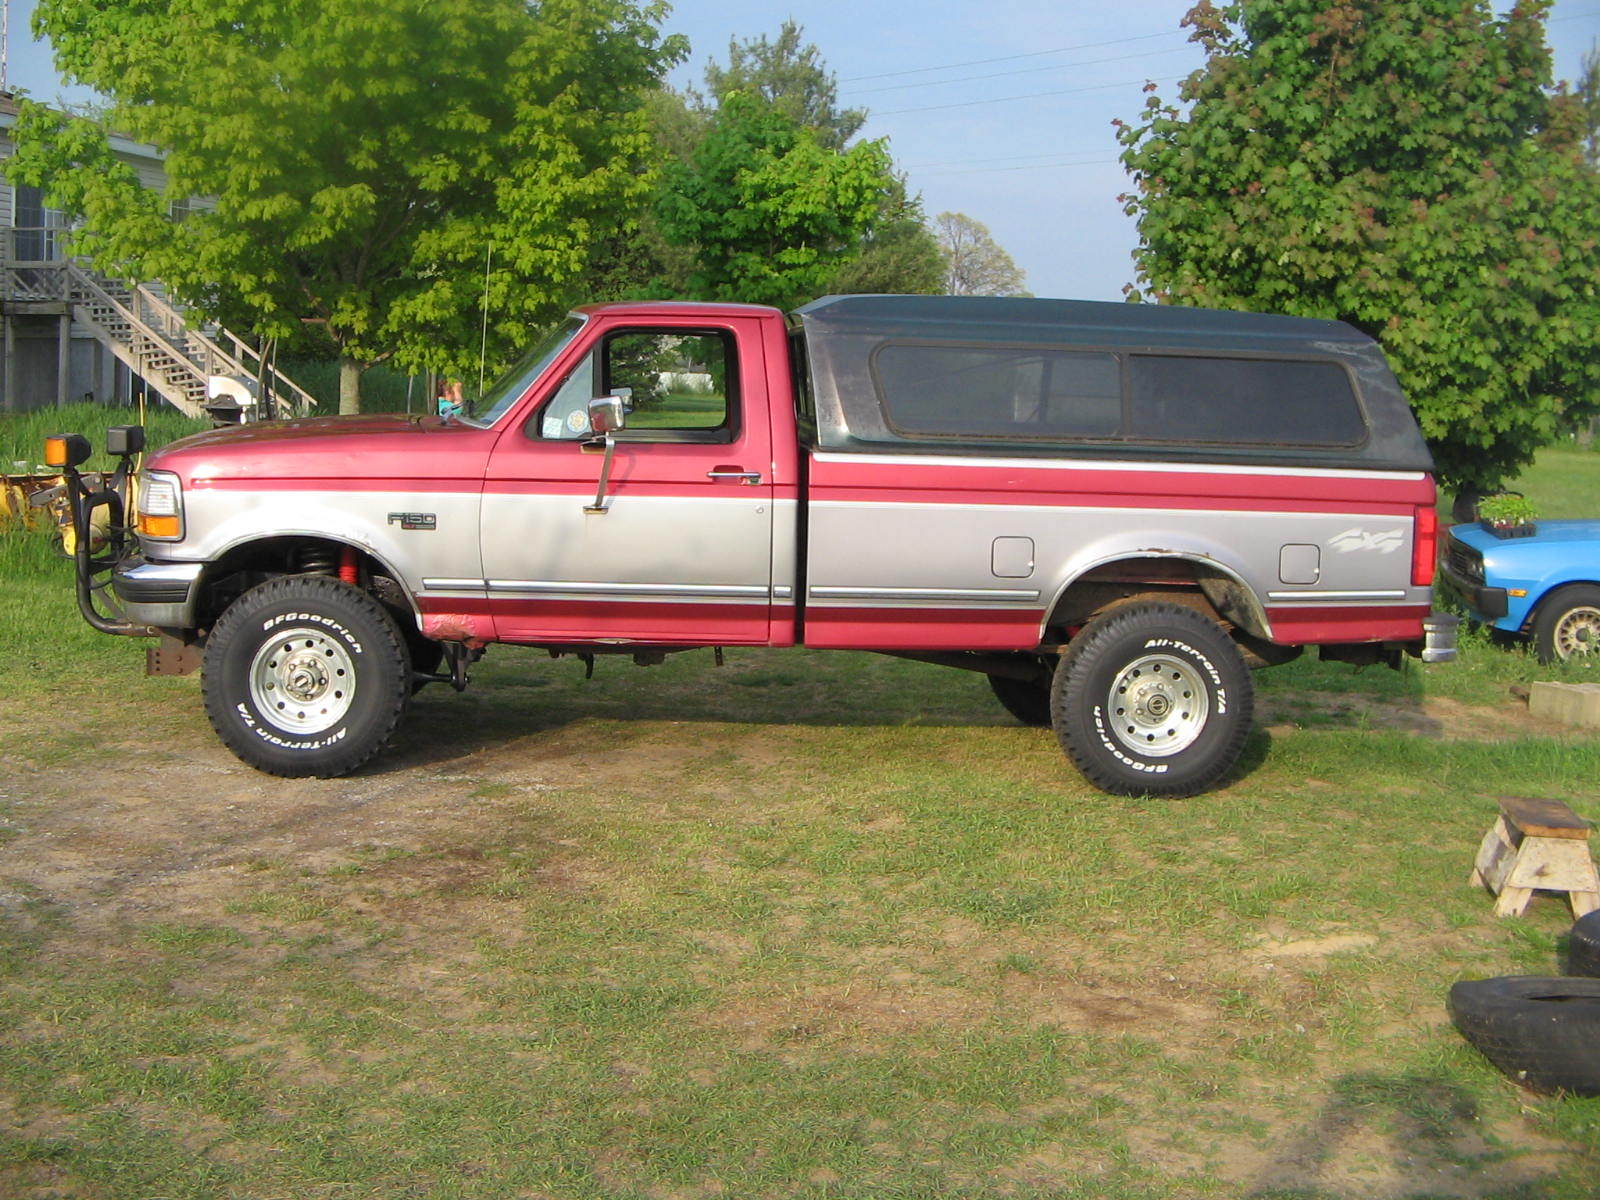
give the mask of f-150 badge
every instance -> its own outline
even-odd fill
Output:
[[[388,513],[388,525],[399,524],[403,530],[434,530],[438,527],[436,514],[413,512],[408,513],[398,512]]]

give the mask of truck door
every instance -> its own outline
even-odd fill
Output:
[[[708,322],[664,316],[643,322],[600,319],[586,354],[559,380],[553,381],[494,446],[485,483],[481,536],[487,596],[501,640],[516,642],[614,641],[667,644],[761,644],[767,642],[772,605],[773,482],[771,442],[758,321],[734,319]],[[588,443],[588,401],[609,394],[622,397],[626,412],[602,498],[597,498],[604,460],[603,447]]]

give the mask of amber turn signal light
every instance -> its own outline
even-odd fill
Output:
[[[141,514],[138,519],[138,532],[146,536],[160,538],[177,538],[181,531],[181,519],[177,516],[156,516]]]
[[[90,444],[86,438],[77,434],[60,434],[47,437],[44,444],[44,460],[46,465],[60,469],[78,466],[87,460],[91,452]]]

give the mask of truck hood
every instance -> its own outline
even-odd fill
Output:
[[[1600,519],[1540,520],[1535,521],[1535,534],[1527,537],[1499,538],[1476,522],[1458,524],[1451,528],[1451,537],[1486,554],[1492,553],[1499,560],[1520,555],[1543,554],[1550,545],[1559,544],[1569,551],[1580,551],[1580,544],[1587,543],[1596,553],[1600,553]]]
[[[280,487],[300,479],[320,486],[331,480],[395,481],[481,478],[496,432],[433,417],[384,414],[366,416],[320,417],[277,422],[263,422],[210,430],[175,441],[148,457],[148,468],[176,473],[186,485],[211,481],[259,481]]]

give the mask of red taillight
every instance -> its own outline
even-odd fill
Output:
[[[1437,549],[1438,519],[1436,509],[1432,505],[1416,507],[1413,543],[1412,584],[1419,587],[1431,586],[1434,580]]]

